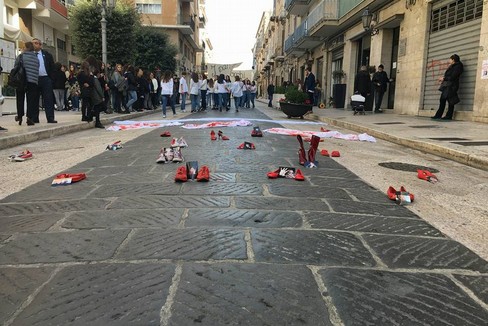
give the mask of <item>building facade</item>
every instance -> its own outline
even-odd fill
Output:
[[[256,71],[261,77],[264,71],[277,86],[288,80],[294,83],[299,79],[303,80],[305,67],[310,66],[321,86],[323,103],[332,103],[339,108],[349,108],[349,97],[354,93],[354,78],[361,65],[367,65],[372,73],[381,63],[392,80],[381,106],[385,110],[406,115],[432,116],[439,105],[438,79],[448,67],[450,56],[456,53],[461,57],[465,70],[461,78],[459,94],[461,101],[456,107],[455,120],[488,122],[488,108],[485,104],[485,96],[488,86],[488,56],[487,52],[488,6],[483,0],[290,0],[275,0],[273,12],[266,29],[275,41],[269,41],[255,52],[257,66]],[[267,61],[268,55],[274,62]],[[264,79],[257,78],[261,84]]]
[[[134,0],[136,6],[141,14],[143,25],[154,27],[160,29],[169,35],[169,39],[172,44],[176,45],[178,51],[176,72],[189,71],[204,71],[207,60],[205,54],[209,55],[210,41],[208,37],[204,37],[202,32],[205,27],[206,19],[204,8],[205,0]]]

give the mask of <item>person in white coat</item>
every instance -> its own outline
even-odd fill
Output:
[[[171,106],[173,113],[173,115],[176,115],[176,112],[175,107],[172,102],[173,94],[174,84],[172,76],[172,72],[168,70],[166,70],[163,75],[161,79],[160,86],[161,84],[161,98],[162,106],[163,118],[166,118],[166,106],[169,105]]]
[[[232,94],[234,98],[234,101],[236,112],[239,112],[239,107],[241,104],[241,99],[243,95],[243,89],[245,86],[243,82],[241,81],[239,76],[235,76],[235,82],[232,83],[230,89]]]

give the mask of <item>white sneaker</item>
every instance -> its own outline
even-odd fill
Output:
[[[160,164],[161,163],[167,163],[167,160],[165,156],[164,148],[163,147],[160,151],[159,155],[156,161],[156,163]]]
[[[183,160],[182,152],[180,147],[177,147],[173,149],[173,157],[172,161],[175,162],[182,162]]]
[[[177,147],[188,147],[188,145],[184,139],[185,138],[181,137],[177,140],[176,144],[177,142]]]
[[[163,118],[166,118],[166,116],[167,115],[163,114]]]

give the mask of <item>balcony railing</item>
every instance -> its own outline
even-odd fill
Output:
[[[319,5],[311,11],[307,18],[308,22],[309,29],[311,29],[323,21],[332,20],[337,20],[339,17],[339,0],[324,0],[319,3]]]
[[[292,5],[298,5],[296,4],[305,5],[307,4],[311,1],[309,0],[285,0],[285,4],[284,6],[287,11]]]

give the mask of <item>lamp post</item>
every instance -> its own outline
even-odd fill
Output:
[[[106,38],[107,36],[107,32],[106,28],[107,26],[107,22],[106,17],[107,7],[112,8],[115,6],[115,0],[102,0],[101,17],[101,22],[102,44],[102,62],[103,62],[105,66],[105,70],[104,72],[106,76],[107,72],[107,42]]]
[[[366,8],[362,14],[361,18],[362,20],[362,24],[365,31],[369,31],[371,36],[375,35],[379,33],[379,29],[374,28],[374,25],[376,25],[376,15],[372,13],[370,13],[369,8]]]

